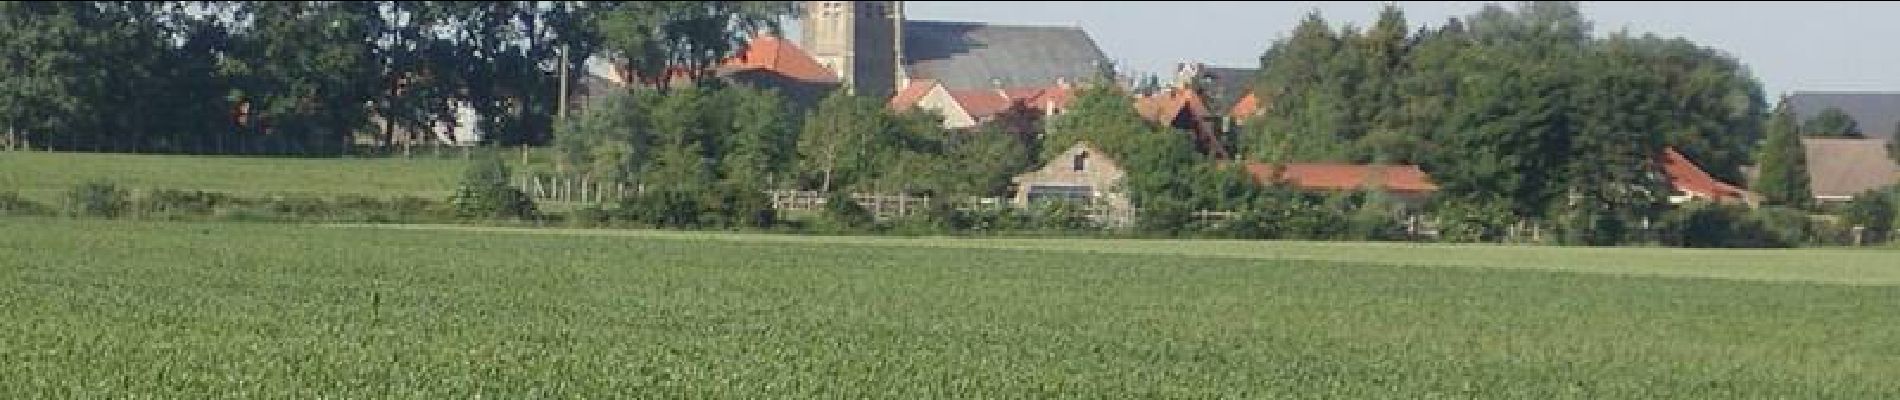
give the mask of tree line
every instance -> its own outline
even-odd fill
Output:
[[[397,131],[421,131],[440,121],[453,121],[457,104],[473,108],[491,145],[549,144],[556,115],[563,111],[560,70],[583,71],[590,56],[610,60],[622,78],[659,76],[667,66],[705,66],[727,55],[755,29],[776,29],[777,17],[792,12],[793,2],[682,1],[640,2],[524,1],[453,2],[449,1],[97,1],[75,2],[25,1],[0,3],[0,72],[0,138],[15,147],[128,152],[338,154],[361,134],[384,147],[398,141]]]
[[[1573,2],[1524,2],[1512,8],[1489,4],[1474,14],[1430,28],[1412,29],[1398,8],[1388,5],[1370,28],[1334,27],[1316,13],[1308,15],[1288,37],[1275,42],[1261,58],[1262,72],[1254,86],[1266,109],[1240,136],[1243,156],[1260,161],[1322,161],[1420,164],[1442,188],[1441,203],[1494,231],[1503,220],[1540,220],[1564,227],[1592,242],[1614,242],[1634,225],[1657,219],[1667,190],[1652,161],[1666,145],[1676,147],[1721,180],[1743,183],[1741,167],[1749,162],[1762,136],[1766,104],[1759,84],[1739,61],[1721,52],[1685,40],[1618,32],[1599,38]]]

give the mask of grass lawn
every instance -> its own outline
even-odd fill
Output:
[[[1276,242],[816,237],[677,232],[326,226],[0,218],[0,321],[0,397],[325,398],[916,398],[1079,397],[1102,398],[1895,398],[1900,387],[1900,254],[1890,250],[1708,251]]]
[[[456,158],[417,157],[413,159],[393,158],[310,158],[195,156],[35,152],[0,152],[0,191],[16,191],[28,199],[56,206],[66,192],[76,185],[95,179],[104,179],[130,189],[169,189],[214,191],[247,195],[292,194],[323,196],[360,195],[376,197],[418,196],[443,199],[450,195],[462,170],[463,161]]]

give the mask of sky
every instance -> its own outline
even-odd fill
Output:
[[[1633,33],[1653,33],[1663,37],[1683,37],[1703,46],[1722,50],[1741,60],[1762,83],[1770,99],[1791,91],[1900,91],[1900,48],[1887,45],[1900,36],[1900,2],[1581,2],[1581,8],[1599,36],[1626,28]],[[1177,63],[1195,61],[1217,66],[1258,67],[1258,57],[1273,40],[1286,36],[1306,13],[1316,10],[1336,27],[1347,22],[1358,27],[1370,26],[1384,2],[1106,2],[1010,1],[1006,2],[905,1],[907,19],[965,21],[1011,24],[1080,26],[1128,73],[1156,73],[1167,80]],[[1473,14],[1488,2],[1464,1],[1432,2],[1398,1],[1412,27],[1439,26],[1449,17]]]

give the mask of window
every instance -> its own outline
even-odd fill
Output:
[[[1075,171],[1086,171],[1086,163],[1088,156],[1088,152],[1082,152],[1073,157],[1072,168]]]
[[[1092,186],[1082,185],[1032,185],[1027,194],[1027,200],[1031,203],[1050,201],[1086,202],[1093,198],[1094,191]]]

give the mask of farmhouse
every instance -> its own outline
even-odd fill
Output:
[[[1844,202],[1851,201],[1852,197],[1866,191],[1900,183],[1900,166],[1888,156],[1883,139],[1802,138],[1801,142],[1805,150],[1811,190],[1815,200],[1820,203]]]
[[[1097,221],[1109,226],[1122,226],[1132,221],[1133,207],[1129,197],[1123,190],[1122,184],[1127,172],[1112,158],[1087,142],[1078,142],[1049,161],[1039,169],[1014,177],[1013,182],[1018,189],[1011,202],[1019,206],[1027,206],[1040,201],[1070,201],[1102,207],[1104,221]]]
[[[1191,139],[1197,152],[1218,159],[1226,159],[1230,157],[1220,138],[1219,116],[1212,113],[1202,97],[1192,89],[1184,87],[1175,87],[1157,93],[1137,98],[1135,103],[1138,113],[1145,119],[1187,134]]]
[[[1673,147],[1667,147],[1657,158],[1656,163],[1667,180],[1672,190],[1668,198],[1670,204],[1679,204],[1691,201],[1706,201],[1718,203],[1728,203],[1745,204],[1752,207],[1758,205],[1759,199],[1756,194],[1730,184],[1722,182],[1706,172]]]
[[[980,89],[953,90],[934,80],[914,79],[908,82],[904,89],[891,98],[887,105],[894,111],[916,108],[934,112],[943,116],[943,126],[948,129],[972,129],[982,125],[996,123],[1005,132],[1019,134],[1039,134],[1047,117],[1059,114],[1066,108],[1074,89],[1066,80],[1050,87]]]

